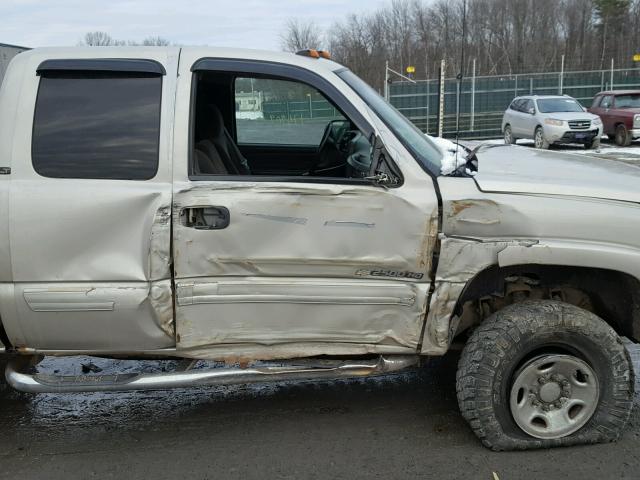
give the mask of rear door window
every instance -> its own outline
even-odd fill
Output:
[[[56,178],[146,180],[153,178],[158,168],[160,113],[162,78],[157,75],[128,72],[114,72],[52,71],[42,73],[35,110],[32,145],[32,160],[35,171],[42,176]]]

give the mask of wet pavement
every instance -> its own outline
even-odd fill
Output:
[[[0,461],[2,478],[56,479],[113,478],[265,479],[362,478],[512,479],[527,478],[554,479],[637,479],[640,468],[640,395],[631,421],[621,440],[614,444],[525,452],[494,453],[481,446],[458,413],[454,383],[456,356],[452,354],[442,359],[434,359],[429,365],[400,374],[367,379],[203,388],[171,391],[57,395],[51,394],[32,395],[16,393],[5,385],[0,386]],[[104,371],[140,368],[137,363],[95,359],[93,363]],[[47,366],[62,373],[80,373],[80,364],[57,363],[47,360]],[[143,362],[144,369],[157,372],[159,362]]]

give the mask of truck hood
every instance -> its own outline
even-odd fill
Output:
[[[507,193],[522,193],[548,195],[558,195],[597,198],[640,203],[640,168],[617,161],[598,158],[588,155],[543,151],[525,147],[506,145],[482,145],[475,151],[478,162],[478,172],[474,177],[481,191]]]

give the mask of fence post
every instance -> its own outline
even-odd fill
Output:
[[[515,82],[514,97],[517,97],[518,95],[518,76],[519,75],[515,74]]]
[[[429,78],[428,63],[428,59],[429,58],[425,57],[425,71],[426,93],[426,129],[425,133],[429,135],[430,108],[429,103],[429,95],[430,91],[429,84],[430,86]]]
[[[561,67],[559,81],[559,95],[563,95],[563,80],[564,70],[565,56],[564,53],[561,57]]]
[[[438,137],[443,137],[444,117],[445,83],[445,77],[446,63],[445,59],[441,59],[439,78],[438,91],[439,97],[438,120],[438,128],[437,126]]]
[[[390,62],[386,61],[385,64],[385,70],[384,91],[384,96],[385,100],[389,101],[389,74],[388,69],[389,71],[388,63]]]
[[[533,77],[530,77],[529,93],[529,95],[533,95]]]
[[[610,86],[610,90],[614,90],[614,60],[612,57],[611,62],[611,77]]]
[[[475,125],[475,90],[476,64],[476,60],[474,57],[472,64],[472,75],[471,98],[471,108],[470,129],[472,131],[474,131]]]

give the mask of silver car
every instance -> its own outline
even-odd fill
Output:
[[[582,144],[588,149],[594,149],[599,148],[603,128],[601,119],[596,115],[587,112],[585,108],[574,98],[567,96],[523,96],[514,99],[504,114],[502,124],[505,143],[514,144],[517,139],[533,139],[536,148],[546,149],[553,144],[560,144],[577,143]]]

